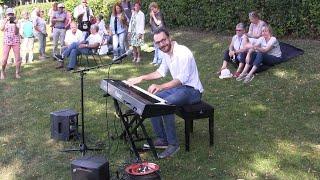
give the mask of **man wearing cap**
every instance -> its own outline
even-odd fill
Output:
[[[93,17],[93,13],[91,8],[88,5],[88,0],[81,0],[81,4],[77,6],[74,10],[74,18],[76,18],[78,23],[78,29],[80,29],[82,31],[90,33],[89,32],[91,23],[90,22],[90,21]]]
[[[61,3],[59,4],[58,5],[58,11],[53,14],[52,21],[51,23],[53,24],[53,36],[52,34],[53,40],[53,45],[52,56],[54,57],[57,52],[58,45],[58,41],[60,41],[60,50],[61,52],[61,47],[65,46],[64,45],[64,41],[66,32],[65,26],[65,22],[67,15],[65,11],[64,10],[64,5],[65,4]],[[60,54],[62,53],[58,53]]]
[[[90,33],[91,33],[86,40],[80,43],[75,42],[70,45],[67,49],[63,51],[62,55],[57,55],[58,61],[63,62],[65,57],[66,58],[69,57],[69,63],[67,67],[67,71],[73,70],[75,68],[77,59],[77,56],[81,54],[91,54],[95,48],[96,50],[100,45],[102,41],[102,37],[99,35],[98,30],[99,32],[99,27],[96,25],[92,25],[90,28]]]

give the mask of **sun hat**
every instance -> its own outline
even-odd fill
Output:
[[[10,14],[14,14],[14,9],[12,8],[7,8],[6,13],[6,15]]]
[[[224,69],[221,71],[221,75],[218,77],[221,79],[229,78],[233,77],[233,76],[229,69]]]
[[[59,3],[57,7],[60,8],[64,8],[65,7],[63,3]]]

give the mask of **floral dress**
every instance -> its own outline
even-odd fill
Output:
[[[131,18],[131,21],[130,21],[132,29],[131,27],[131,34],[130,45],[133,46],[137,47],[138,46],[142,46],[144,45],[144,41],[143,37],[141,38],[139,38],[139,33],[137,33],[137,15],[139,14],[135,13],[134,13]]]

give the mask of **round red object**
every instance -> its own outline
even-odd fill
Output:
[[[147,175],[155,172],[159,170],[160,168],[157,164],[153,163],[143,162],[144,163],[140,163],[132,164],[126,167],[125,170],[128,174],[138,176],[143,175]]]

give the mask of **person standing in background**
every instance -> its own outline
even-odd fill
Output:
[[[130,20],[132,15],[132,11],[131,4],[130,0],[122,0],[121,3],[121,5],[126,16],[128,20]]]
[[[3,4],[4,6],[3,2],[0,2],[0,20],[2,20],[4,16],[4,9]]]
[[[65,46],[64,45],[65,33],[66,35],[65,23],[67,16],[66,12],[64,10],[64,4],[60,3],[59,5],[58,3],[58,11],[54,13],[53,17],[52,17],[53,31],[52,38],[53,36],[53,42],[52,57],[55,57],[55,54],[57,54],[58,42],[59,40],[60,42],[60,50],[59,54],[61,54],[61,47]]]
[[[130,20],[128,32],[128,37],[130,40],[130,45],[133,46],[133,62],[139,63],[141,60],[141,47],[144,43],[144,35],[145,21],[145,17],[144,13],[140,10],[141,8],[141,4],[138,2],[136,2],[134,6],[134,10],[132,16]]]
[[[113,8],[112,14],[110,18],[110,23],[109,28],[110,26],[110,32],[112,36],[113,48],[114,59],[125,53],[125,38],[127,30],[128,25],[128,21],[124,13],[120,3],[116,3],[113,7]]]
[[[54,2],[53,1],[52,6],[49,10],[48,13],[49,21],[50,29],[51,33],[50,38],[52,38],[53,29],[54,25],[52,22],[52,19],[55,13],[58,12],[58,2]]]
[[[5,71],[9,54],[9,53],[11,49],[12,48],[14,52],[16,67],[15,78],[19,79],[20,77],[21,79],[20,72],[21,61],[20,52],[20,41],[19,28],[17,22],[18,22],[15,16],[14,10],[12,8],[8,8],[6,11],[6,16],[3,20],[0,26],[0,30],[4,32],[3,41],[2,65],[0,77],[0,80],[4,80],[6,78],[6,74]]]
[[[20,25],[20,34],[23,39],[22,44],[22,63],[33,62],[33,55],[34,39],[33,24],[31,20],[30,21],[30,16],[29,12],[23,11],[25,12],[22,12],[23,19],[21,21],[19,27]],[[27,53],[28,55],[28,62],[27,59]]]
[[[47,57],[45,53],[46,45],[46,39],[47,35],[46,26],[46,22],[44,18],[44,12],[42,9],[40,12],[40,10],[36,12],[37,16],[34,20],[33,22],[34,32],[35,35],[39,41],[39,59],[42,60],[46,59]]]
[[[162,14],[158,5],[156,2],[151,2],[149,6],[150,14],[150,18],[149,22],[151,27],[151,34],[153,35],[156,30],[160,28],[165,28],[165,24],[163,14]],[[155,51],[153,61],[149,64],[153,64],[156,66],[160,64],[161,64],[162,58],[160,52],[159,54],[159,49],[154,43],[154,47]]]
[[[92,10],[88,5],[88,0],[81,0],[81,4],[76,7],[75,6],[74,13],[74,18],[78,19],[77,20],[78,25],[78,29],[79,29],[85,33],[85,37],[89,36],[91,23],[90,20],[94,17],[93,14]]]

